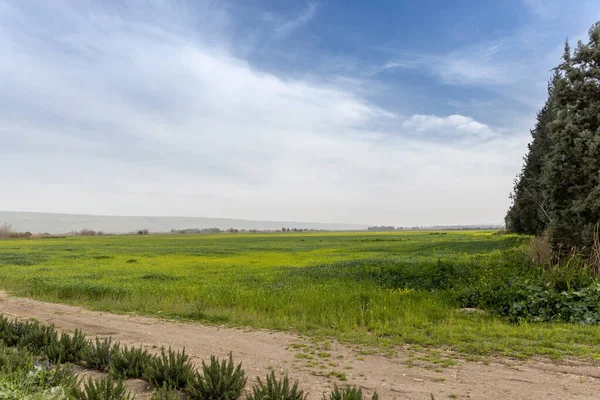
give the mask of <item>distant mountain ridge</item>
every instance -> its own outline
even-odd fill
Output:
[[[215,227],[224,230],[231,228],[249,230],[253,229],[262,230],[279,230],[284,227],[288,228],[324,230],[365,230],[368,225],[336,223],[322,223],[283,221],[262,221],[222,218],[192,217],[111,216],[49,213],[0,211],[0,225],[4,223],[11,224],[14,231],[22,232],[60,234],[87,229],[109,233],[125,233],[132,232],[142,229],[147,229],[152,233],[169,232],[173,229],[208,228]]]

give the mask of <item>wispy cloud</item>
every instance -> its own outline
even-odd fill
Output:
[[[271,13],[265,14],[264,19],[275,24],[274,31],[275,36],[280,39],[287,37],[294,31],[300,27],[309,23],[313,19],[317,12],[319,4],[316,2],[311,1],[307,3],[305,8],[297,15],[291,18],[287,18]]]
[[[494,42],[486,44],[470,46],[454,50],[444,54],[428,55],[422,54],[402,55],[379,66],[373,66],[369,69],[371,76],[387,70],[417,69],[433,75],[443,83],[451,85],[504,85],[511,82],[520,73],[518,64],[511,64],[506,58],[505,44],[500,42]]]
[[[532,117],[545,100],[547,83],[551,76],[551,69],[559,62],[563,40],[567,37],[573,42],[580,39],[585,40],[587,29],[591,23],[600,18],[600,4],[595,0],[581,0],[575,8],[572,2],[567,0],[522,0],[523,10],[529,13],[525,23],[499,37],[487,38],[472,38],[443,53],[407,53],[389,46],[379,48],[387,57],[379,64],[367,68],[367,75],[376,75],[383,72],[402,74],[406,71],[419,72],[432,78],[441,85],[470,88],[474,88],[496,94],[519,104]]]
[[[433,115],[422,115],[418,114],[412,116],[403,122],[402,127],[413,129],[418,132],[430,132],[448,135],[454,135],[458,134],[472,136],[476,136],[482,138],[488,138],[493,135],[489,126],[477,121],[470,117],[457,114],[445,117],[441,117]]]

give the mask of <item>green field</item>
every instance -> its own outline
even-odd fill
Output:
[[[0,241],[0,288],[18,295],[49,301],[83,305],[92,309],[123,313],[127,312],[237,326],[256,327],[298,332],[319,338],[332,337],[351,343],[382,347],[405,344],[451,348],[464,355],[499,354],[521,357],[536,355],[559,358],[566,355],[593,358],[600,358],[600,327],[557,323],[512,323],[500,316],[460,313],[458,299],[474,287],[484,289],[513,276],[527,276],[533,269],[520,249],[528,238],[491,232],[398,232],[394,233],[331,233],[115,236]]]

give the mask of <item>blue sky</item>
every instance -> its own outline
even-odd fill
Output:
[[[0,210],[85,213],[113,215],[174,215],[406,225],[497,223],[503,220],[513,179],[520,167],[537,110],[543,105],[552,68],[558,63],[565,38],[585,40],[588,27],[600,17],[600,4],[594,1],[529,0],[493,1],[243,1],[139,0],[83,1],[0,0],[0,156],[6,167],[0,170]]]

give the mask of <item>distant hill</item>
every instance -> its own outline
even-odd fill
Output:
[[[178,217],[110,216],[20,212],[0,211],[0,225],[4,223],[12,224],[13,231],[37,233],[49,233],[53,234],[64,233],[86,229],[101,231],[108,233],[125,233],[132,232],[142,229],[147,229],[152,233],[169,232],[173,229],[203,228],[236,229],[279,230],[283,227],[289,228],[325,230],[366,230],[366,225],[330,223],[321,223],[282,221],[257,221],[237,219],[194,217]]]

